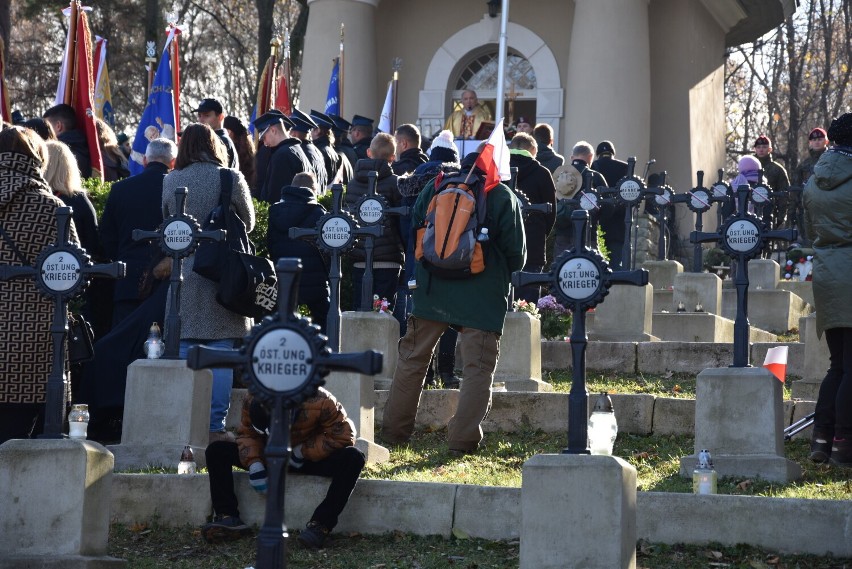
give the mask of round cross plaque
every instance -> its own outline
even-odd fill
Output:
[[[728,190],[728,186],[723,183],[715,183],[711,188],[714,197],[718,198],[722,198],[726,197]]]
[[[174,251],[182,251],[189,248],[193,242],[193,229],[186,221],[178,219],[170,222],[166,226],[163,233],[164,237],[164,243],[167,248]]]
[[[698,211],[702,212],[708,210],[710,207],[710,197],[706,190],[693,190],[690,197],[689,206],[693,211]]]
[[[286,392],[296,390],[311,379],[314,370],[312,349],[306,338],[294,330],[286,328],[274,328],[261,336],[254,344],[252,350],[252,370],[257,380],[267,389],[277,392]]]
[[[338,216],[333,216],[326,219],[322,224],[320,238],[325,245],[333,249],[337,249],[345,247],[352,240],[352,228],[348,219]]]
[[[635,203],[640,199],[642,187],[639,182],[629,177],[621,182],[618,189],[620,198],[627,203]]]
[[[655,203],[662,206],[666,206],[670,204],[672,196],[671,192],[668,188],[662,187],[663,193],[655,196]]]
[[[47,255],[42,262],[40,267],[41,275],[41,279],[45,287],[50,290],[56,292],[64,292],[69,290],[76,286],[82,278],[80,260],[75,256],[66,251],[59,251]]]
[[[769,190],[766,186],[762,185],[756,185],[752,190],[751,196],[754,203],[760,204],[767,203],[770,199],[770,195]]]
[[[384,211],[383,205],[377,198],[366,198],[359,204],[358,211],[359,219],[365,224],[371,225],[380,222],[382,219]]]
[[[583,210],[590,211],[597,209],[598,205],[598,197],[595,193],[591,192],[584,192],[580,191],[580,206]]]
[[[726,245],[733,251],[739,253],[748,253],[759,248],[761,239],[760,233],[760,229],[754,221],[747,219],[735,220],[726,227],[724,235]]]
[[[573,257],[567,259],[560,268],[558,274],[558,284],[560,289],[569,299],[578,301],[589,298],[596,294],[600,288],[602,283],[600,269],[596,263],[586,257]]]

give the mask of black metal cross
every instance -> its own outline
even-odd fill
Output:
[[[675,196],[672,200],[675,203],[686,203],[688,208],[696,214],[695,227],[695,232],[701,232],[703,229],[703,214],[711,208],[713,203],[722,201],[722,198],[716,198],[710,190],[703,186],[704,171],[699,170],[696,175],[697,181],[697,185],[686,193]],[[702,272],[703,262],[703,251],[700,243],[694,242],[693,264],[692,271],[698,273]]]
[[[367,175],[368,179],[367,194],[358,202],[354,211],[350,211],[356,218],[362,227],[375,226],[383,230],[383,224],[387,215],[395,215],[400,216],[409,214],[409,206],[390,207],[384,197],[377,193],[378,171],[369,171]],[[359,310],[367,312],[372,310],[373,270],[374,236],[367,233],[364,237],[365,255],[365,269],[361,289],[361,297]]]
[[[659,212],[659,228],[658,251],[657,256],[658,260],[666,260],[668,251],[668,223],[669,209],[673,201],[675,194],[674,190],[666,184],[667,171],[660,172],[660,184],[653,189],[659,189],[659,193],[652,193]]]
[[[628,169],[626,175],[616,183],[615,187],[609,189],[615,196],[617,202],[625,205],[625,236],[622,254],[622,267],[634,267],[634,261],[631,235],[633,234],[633,227],[637,208],[648,196],[661,194],[660,188],[647,188],[642,179],[634,175],[636,157],[629,157],[627,161]]]
[[[597,217],[599,213],[601,203],[608,202],[611,198],[602,198],[599,190],[609,191],[609,189],[603,187],[596,189],[592,187],[593,173],[588,167],[582,174],[582,185],[573,198],[564,198],[558,201],[564,204],[573,207],[577,207],[590,213],[590,223],[587,224],[586,239],[586,243],[592,243],[591,247],[597,251],[598,248],[596,232],[592,230],[596,225],[594,221]]]
[[[704,233],[697,231],[690,234],[690,241],[697,244],[705,242],[715,241],[737,264],[734,282],[737,294],[737,310],[734,327],[734,352],[733,367],[750,367],[749,358],[749,323],[747,314],[748,310],[748,261],[759,256],[767,240],[771,239],[794,240],[797,235],[796,229],[768,230],[766,224],[760,217],[746,211],[746,202],[751,189],[748,185],[741,185],[737,190],[737,211],[727,218],[717,233]]]
[[[286,566],[286,540],[288,536],[284,513],[286,468],[290,457],[290,410],[314,395],[332,370],[346,370],[371,375],[381,372],[383,355],[373,350],[359,353],[333,353],[317,326],[298,314],[298,283],[302,268],[300,258],[280,258],[276,266],[278,281],[278,311],[253,328],[241,349],[221,349],[198,345],[190,347],[187,356],[187,366],[193,369],[233,367],[248,380],[248,387],[253,396],[270,411],[270,425],[265,454],[269,477],[265,519],[257,540],[257,569],[278,569]]]
[[[731,185],[724,181],[724,169],[717,169],[717,181],[711,186],[712,196],[718,200],[717,215],[717,227],[721,226],[725,215],[724,209],[726,204],[735,202],[735,195]]]
[[[332,211],[324,215],[318,220],[316,228],[312,229],[294,227],[289,229],[289,238],[315,239],[317,246],[330,255],[329,280],[331,292],[330,307],[326,328],[330,346],[335,352],[340,350],[340,281],[342,277],[340,255],[354,246],[356,237],[368,235],[379,236],[382,230],[380,226],[360,227],[352,215],[342,209],[343,185],[335,184],[331,187],[332,197]]]
[[[575,210],[572,214],[574,237],[574,248],[561,254],[554,262],[549,273],[532,273],[516,272],[511,276],[514,287],[532,284],[550,284],[551,291],[558,302],[572,311],[572,331],[570,339],[572,353],[573,377],[569,400],[568,447],[562,452],[569,454],[589,454],[588,435],[588,393],[586,389],[586,375],[585,352],[588,341],[585,322],[587,310],[600,304],[608,293],[611,285],[617,283],[643,286],[648,283],[648,273],[645,269],[613,272],[601,255],[586,245],[586,227],[589,216],[585,210]]]
[[[36,287],[42,295],[54,300],[54,312],[51,326],[52,348],[52,368],[47,382],[44,431],[40,438],[62,438],[62,428],[65,417],[65,396],[68,386],[68,377],[65,370],[65,344],[68,328],[67,301],[84,293],[90,277],[123,278],[126,273],[125,262],[94,265],[86,251],[70,240],[70,222],[73,208],[61,207],[56,209],[57,227],[57,241],[47,246],[38,256],[34,266],[0,266],[0,280],[10,280],[18,278],[34,278]]]
[[[748,197],[750,202],[754,204],[754,208],[756,215],[760,218],[768,228],[772,228],[773,218],[773,205],[776,199],[781,192],[774,192],[770,185],[765,182],[764,173],[763,169],[758,169],[758,182],[752,186]]]
[[[132,236],[134,241],[147,241],[158,239],[161,252],[173,259],[170,278],[170,305],[165,324],[165,359],[179,359],[179,351],[181,326],[180,307],[180,296],[182,281],[181,272],[184,258],[194,253],[200,242],[205,240],[222,241],[226,236],[226,232],[222,230],[203,231],[195,218],[185,213],[186,199],[189,191],[185,186],[175,189],[176,213],[165,219],[156,231],[133,229]]]

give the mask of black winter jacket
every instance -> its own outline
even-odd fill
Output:
[[[328,283],[328,269],[321,253],[314,243],[300,239],[291,239],[288,232],[291,227],[315,229],[318,221],[327,211],[318,203],[314,193],[308,188],[287,185],[282,190],[282,199],[269,208],[267,243],[270,256],[274,263],[281,257],[301,257],[303,268],[299,285],[300,291],[310,291],[319,287],[325,288]],[[300,297],[306,296],[300,293]]]
[[[418,148],[410,148],[402,153],[397,161],[392,164],[393,174],[400,175],[413,173],[418,166],[425,163],[430,159]]]
[[[298,173],[312,171],[311,165],[301,147],[299,139],[290,137],[284,140],[272,150],[263,180],[263,186],[261,190],[261,199],[271,204],[278,202],[280,198],[282,188],[291,184],[293,177]]]
[[[398,207],[401,202],[401,196],[397,187],[397,176],[393,173],[389,164],[382,160],[367,159],[358,161],[355,168],[355,178],[348,184],[344,198],[344,207],[358,219],[357,211],[358,203],[368,192],[368,172],[377,171],[378,175],[376,192],[385,199],[389,207]],[[374,262],[390,262],[402,264],[404,260],[404,251],[399,226],[399,216],[393,215],[387,215],[383,223],[384,230],[383,235],[374,239]],[[351,258],[356,261],[365,261],[364,241],[360,241],[351,252]]]
[[[524,193],[531,204],[551,203],[551,213],[530,212],[524,214],[524,227],[526,235],[527,253],[527,264],[544,266],[546,262],[545,241],[554,224],[556,213],[556,203],[555,186],[549,170],[543,166],[534,158],[520,154],[512,153],[510,157],[510,166],[518,168],[516,189]]]

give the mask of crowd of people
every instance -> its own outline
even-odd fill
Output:
[[[101,120],[97,123],[106,180],[114,182],[99,220],[80,180],[93,174],[87,143],[70,106],[56,105],[38,117],[3,127],[0,141],[0,265],[30,265],[45,246],[56,239],[55,208],[66,203],[73,208],[72,237],[97,261],[124,261],[128,276],[107,289],[90,287],[82,314],[93,323],[102,354],[81,377],[78,394],[101,400],[103,436],[110,439],[106,417],[119,422],[123,396],[115,386],[103,386],[104,370],[125,366],[138,356],[150,323],[167,318],[171,260],[154,244],[132,240],[133,229],[155,231],[166,217],[177,213],[176,187],[190,188],[184,212],[202,221],[229,192],[230,206],[250,232],[256,222],[252,197],[270,204],[266,244],[273,259],[294,256],[303,260],[299,297],[323,331],[330,311],[328,258],[311,243],[289,238],[290,228],[313,228],[326,211],[317,199],[333,184],[345,184],[345,206],[351,210],[371,191],[369,173],[377,172],[376,192],[388,206],[409,206],[409,213],[384,217],[382,234],[374,242],[373,290],[361,295],[366,250],[360,242],[352,250],[353,309],[361,308],[361,297],[386,299],[400,325],[399,357],[385,410],[381,439],[392,446],[410,440],[422,390],[428,386],[460,389],[458,407],[447,432],[448,450],[456,454],[476,453],[483,437],[481,425],[489,406],[513,271],[544,272],[557,253],[573,246],[570,218],[584,173],[591,172],[593,187],[612,187],[629,173],[611,141],[576,141],[567,160],[553,149],[553,128],[519,117],[509,144],[511,165],[518,169],[514,181],[487,188],[484,217],[488,243],[483,247],[484,269],[463,279],[444,278],[417,261],[418,233],[424,226],[442,179],[462,174],[472,187],[486,178],[474,151],[460,156],[457,138],[477,138],[493,126],[491,110],[471,91],[463,92],[461,106],[447,119],[446,128],[427,141],[414,124],[402,124],[392,133],[375,133],[372,119],[356,114],[351,121],[317,111],[267,112],[253,121],[257,147],[245,121],[227,114],[218,100],[204,97],[194,110],[197,120],[181,131],[178,144],[164,137],[148,142],[141,174],[128,178],[129,144]],[[852,120],[847,113],[825,130],[816,127],[809,135],[810,156],[794,171],[794,185],[804,185],[805,228],[815,247],[814,288],[820,332],[825,331],[831,353],[831,365],[818,401],[812,459],[852,466],[852,335],[852,313],[843,310],[844,277],[852,262],[847,253],[852,171]],[[1,281],[0,312],[10,324],[0,330],[0,441],[37,436],[43,428],[46,383],[50,368],[49,330],[54,308],[29,281]],[[331,487],[300,537],[308,547],[321,547],[342,511],[364,464],[364,455],[354,447],[355,428],[333,395],[322,390],[293,413],[291,471],[332,477]],[[245,535],[234,491],[232,466],[246,468],[252,488],[265,491],[264,440],[269,428],[269,410],[249,397],[236,436],[224,427],[234,380],[232,370],[216,369],[213,378],[207,459],[215,518],[201,532],[210,541]],[[194,272],[191,255],[182,264],[180,357],[194,344],[234,348],[255,322],[218,304],[216,283]],[[782,193],[790,186],[785,168],[773,160],[769,137],[757,137],[753,156],[743,156],[733,186],[765,182]],[[594,212],[591,225],[603,228],[611,268],[620,270],[625,237],[625,206],[607,202]],[[785,223],[789,206],[780,200],[763,213],[775,228]],[[535,286],[514,291],[515,298],[536,302],[541,291]],[[462,379],[456,376],[455,357],[457,343],[464,360]],[[522,203],[550,205],[550,211],[523,211]],[[553,252],[545,246],[551,232],[556,240]]]

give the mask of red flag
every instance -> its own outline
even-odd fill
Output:
[[[490,191],[494,187],[502,180],[509,180],[511,177],[509,159],[509,151],[502,128],[502,118],[494,123],[496,125],[479,156],[474,164],[486,173],[486,178],[484,188],[486,192]]]
[[[174,110],[175,130],[176,134],[181,131],[180,124],[179,98],[180,88],[180,75],[179,52],[179,44],[178,37],[182,31],[180,26],[171,23],[168,29],[170,34],[174,32],[169,46],[171,62]]]
[[[76,12],[77,17],[76,34],[76,50],[73,71],[73,89],[71,105],[75,111],[79,128],[84,132],[87,139],[92,169],[92,176],[103,179],[103,167],[98,135],[94,119],[93,89],[94,85],[93,76],[91,35],[86,12],[78,6]]]
[[[292,112],[289,90],[286,73],[281,73],[279,79],[278,79],[277,94],[275,102],[275,108],[284,114],[289,116]]]
[[[771,372],[777,379],[783,383],[785,382],[786,370],[788,355],[788,346],[778,346],[768,349],[763,366]]]
[[[10,123],[12,122],[11,115],[11,107],[5,80],[5,47],[2,38],[0,38],[0,115],[3,121]]]
[[[266,62],[261,74],[258,85],[256,109],[256,114],[258,118],[272,108],[271,93],[271,84],[273,75],[274,55],[271,55]]]

